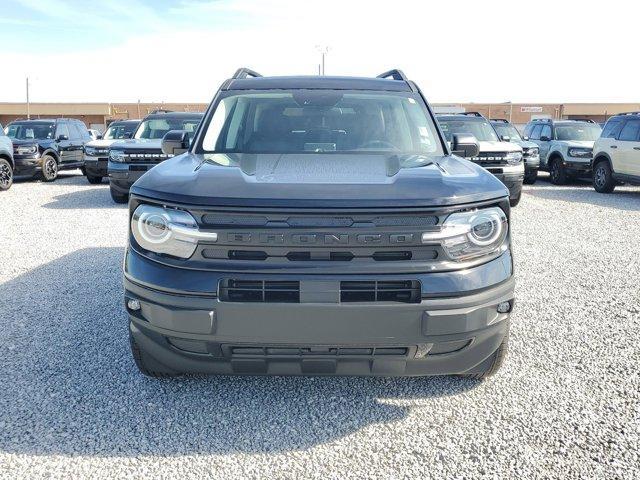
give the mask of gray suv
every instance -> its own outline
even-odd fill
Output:
[[[11,186],[13,182],[13,172],[14,168],[13,153],[13,147],[11,139],[7,137],[3,129],[2,125],[0,125],[0,190],[8,190]]]
[[[508,349],[510,313],[514,304],[514,269],[511,251],[509,191],[495,176],[476,164],[453,154],[453,149],[470,158],[478,155],[479,145],[472,135],[453,133],[448,144],[419,88],[397,69],[373,78],[316,76],[265,77],[242,68],[221,86],[193,138],[185,129],[168,131],[161,140],[162,152],[170,157],[145,173],[131,186],[128,217],[129,235],[124,263],[124,304],[128,312],[131,352],[141,373],[158,377],[190,372],[226,374],[415,376],[453,374],[484,378],[498,370]]]
[[[536,182],[538,170],[540,165],[539,147],[536,143],[529,141],[528,137],[522,137],[516,127],[511,124],[507,119],[492,119],[490,122],[494,128],[499,137],[503,141],[512,142],[520,146],[523,151],[523,158],[525,169],[524,184],[533,184]]]
[[[534,119],[525,126],[524,135],[539,146],[540,162],[540,169],[550,172],[551,182],[557,185],[562,185],[574,178],[581,176],[590,176],[594,142],[600,137],[601,127],[596,123],[590,120],[568,120]]]

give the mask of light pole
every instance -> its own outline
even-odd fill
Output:
[[[330,48],[329,47],[329,46],[316,45],[315,47],[317,51],[321,54],[321,59],[320,74],[324,76],[325,74],[325,57],[328,53]]]
[[[26,77],[26,103],[27,115],[27,119],[30,119],[30,107],[29,88],[29,79],[30,78]]]

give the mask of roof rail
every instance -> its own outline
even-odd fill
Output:
[[[232,79],[243,79],[249,77],[262,77],[262,75],[258,73],[253,70],[246,68],[242,67],[244,68],[240,68],[233,74]]]
[[[553,119],[549,118],[536,118],[531,120],[533,122],[538,122],[549,123],[553,122]]]
[[[376,77],[377,78],[385,79],[389,78],[400,81],[409,82],[409,81],[407,77],[402,70],[396,69],[392,69],[381,74]]]
[[[149,114],[157,114],[174,113],[172,112],[174,111],[165,109],[159,108],[161,109],[156,109],[149,112]]]
[[[614,116],[631,115],[640,115],[640,111],[633,111],[629,112],[624,112],[612,115],[610,116]]]
[[[501,123],[510,123],[507,119],[499,118],[493,118],[489,120],[492,122]]]
[[[568,119],[570,120],[578,122],[595,123],[593,124],[597,123],[593,120],[591,119],[585,119],[575,118],[571,118],[573,119]]]

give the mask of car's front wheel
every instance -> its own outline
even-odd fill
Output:
[[[600,193],[611,193],[615,189],[616,183],[613,177],[613,173],[607,160],[601,160],[596,163],[593,172],[592,182],[595,190]]]
[[[41,176],[43,181],[49,182],[53,181],[57,178],[58,174],[58,165],[57,161],[53,156],[49,155],[44,155],[42,158],[42,167]]]
[[[129,195],[120,193],[115,190],[111,184],[110,187],[110,194],[113,201],[120,204],[123,204],[128,202],[128,196]]]
[[[563,185],[567,183],[567,172],[563,164],[561,159],[557,158],[552,161],[550,167],[550,174],[551,182],[556,185]]]
[[[0,158],[0,190],[8,190],[11,186],[13,182],[13,170],[10,163],[4,158]]]
[[[131,333],[129,333],[129,339],[131,351],[134,361],[139,371],[144,375],[155,378],[168,378],[176,376],[178,374],[168,369],[146,353],[138,344]]]
[[[483,380],[495,374],[500,369],[504,362],[508,351],[509,337],[509,333],[508,329],[506,334],[497,350],[488,358],[482,362],[479,366],[474,369],[472,373],[464,374],[465,377],[479,380]]]
[[[88,174],[86,174],[86,177],[89,183],[92,184],[98,184],[102,183],[103,177],[101,176],[96,176]]]
[[[523,183],[529,185],[535,184],[538,176],[537,171],[538,170],[533,170],[535,171],[530,171],[526,173],[524,179]]]

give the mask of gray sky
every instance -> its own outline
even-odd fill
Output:
[[[32,101],[65,102],[110,101],[209,101],[222,81],[240,66],[247,66],[269,75],[316,74],[319,57],[315,45],[328,45],[327,74],[348,75],[373,75],[397,66],[419,83],[426,97],[433,102],[471,101],[482,102],[594,102],[603,101],[640,102],[636,78],[638,64],[635,58],[640,2],[613,1],[539,1],[531,2],[496,0],[472,1],[371,1],[325,0],[320,2],[277,0],[249,1],[226,0],[206,1],[105,0],[95,5],[81,0],[0,0],[1,78],[0,101],[24,101],[26,75],[30,75]]]

